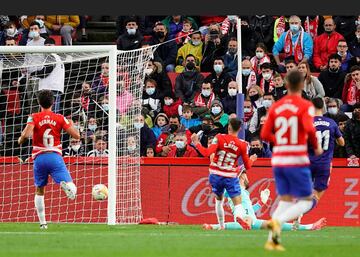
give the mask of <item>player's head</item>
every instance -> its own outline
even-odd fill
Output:
[[[312,99],[312,102],[316,110],[321,111],[319,110],[323,110],[324,106],[324,102],[322,98],[318,97],[316,97]]]
[[[302,74],[302,73],[297,70],[293,70],[289,72],[286,77],[287,85],[289,92],[296,93],[301,93],[302,90],[304,86],[304,78]]]
[[[233,118],[229,120],[229,122],[228,129],[229,133],[238,133],[240,131],[241,125],[241,120],[237,118]]]
[[[40,90],[38,94],[38,101],[41,107],[45,109],[50,109],[53,104],[54,100],[54,96],[51,90]]]

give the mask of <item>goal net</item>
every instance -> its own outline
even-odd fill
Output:
[[[71,119],[81,135],[81,140],[70,138],[66,133],[62,134],[62,144],[64,160],[78,190],[76,200],[68,200],[59,186],[49,177],[48,184],[45,188],[45,213],[48,222],[79,222],[116,224],[121,223],[137,223],[142,219],[140,185],[140,130],[135,128],[133,124],[141,110],[141,101],[144,78],[144,68],[152,56],[153,48],[140,49],[132,51],[117,51],[115,46],[71,46],[19,47],[0,47],[0,162],[0,222],[38,222],[34,201],[33,161],[31,157],[32,145],[31,139],[20,147],[16,142],[25,126],[29,115],[40,110],[37,100],[37,93],[42,89],[51,89],[55,97],[53,111]],[[93,186],[100,183],[109,186],[109,196],[107,201],[97,201],[92,199],[91,191]]]

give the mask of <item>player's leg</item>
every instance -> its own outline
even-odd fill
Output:
[[[77,189],[74,183],[68,170],[67,169],[63,159],[59,154],[55,153],[51,153],[49,157],[49,162],[51,162],[52,163],[51,168],[51,173],[50,173],[54,181],[58,184],[60,184],[61,187],[66,194],[69,199],[75,199],[76,195]]]
[[[223,204],[224,184],[223,177],[214,174],[210,174],[209,177],[209,183],[210,183],[212,187],[212,191],[215,195],[215,202],[216,200],[215,207],[215,211],[219,225],[219,229],[225,229],[225,213]]]
[[[47,229],[47,225],[45,211],[44,196],[45,188],[43,188],[47,185],[48,179],[48,171],[46,165],[46,161],[44,157],[42,154],[38,155],[34,161],[34,180],[36,188],[34,201],[40,225],[40,229]]]

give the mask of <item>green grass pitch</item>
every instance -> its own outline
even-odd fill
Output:
[[[180,256],[193,257],[237,257],[244,256],[248,257],[257,256],[296,256],[307,257],[318,256],[331,257],[360,256],[360,228],[350,227],[329,227],[319,231],[292,231],[283,233],[283,243],[286,248],[286,252],[269,252],[264,250],[263,246],[267,236],[267,231],[203,231],[200,226],[144,225],[111,226],[91,224],[87,225],[79,224],[49,224],[48,231],[40,231],[37,223],[0,223],[0,256],[15,257],[56,257],[60,256],[75,257],[81,256],[88,257],[104,257],[108,256],[131,257],[145,257],[149,256],[164,257]]]

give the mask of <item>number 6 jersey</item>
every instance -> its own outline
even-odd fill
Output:
[[[313,105],[310,101],[304,99],[300,96],[294,95],[287,95],[272,105],[269,111],[267,119],[261,131],[261,138],[266,141],[271,142],[274,144],[271,162],[273,167],[282,167],[307,166],[310,164],[307,144],[309,141],[315,150],[319,147],[315,128],[313,124],[313,120],[315,113],[315,109]]]
[[[33,139],[33,147],[32,156],[34,160],[37,155],[43,152],[56,152],[62,155],[61,134],[62,129],[67,130],[71,125],[69,122],[64,116],[60,114],[56,114],[50,111],[44,111],[33,114],[28,117],[27,124],[35,126],[34,127],[32,141]]]

